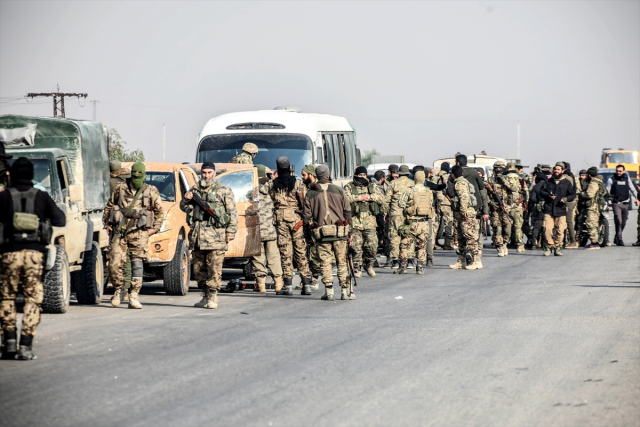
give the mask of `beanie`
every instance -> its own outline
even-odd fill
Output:
[[[450,166],[449,162],[443,162],[441,165],[441,170],[447,173],[450,171]]]
[[[453,174],[456,178],[464,176],[463,175],[463,169],[461,166],[457,165],[451,168],[452,175]]]
[[[210,161],[207,161],[202,164],[201,170],[208,169],[216,170],[215,164],[214,163]]]
[[[328,166],[324,165],[325,164],[321,164],[316,167],[316,176],[319,180],[326,179],[330,174]]]
[[[596,177],[598,172],[597,173],[597,169],[594,165],[587,170],[587,173],[592,177]]]
[[[358,166],[355,171],[355,175],[356,175],[363,174],[361,173],[367,174],[367,169],[363,166]]]

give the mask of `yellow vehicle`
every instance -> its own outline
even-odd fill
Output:
[[[639,163],[640,152],[638,151],[627,150],[620,148],[617,150],[613,150],[609,148],[604,148],[602,152],[601,159],[600,168],[608,168],[615,169],[617,165],[624,165],[625,168],[628,175],[631,179],[636,179],[640,173],[640,161]]]

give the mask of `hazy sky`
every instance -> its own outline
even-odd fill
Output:
[[[266,109],[281,105],[298,106],[302,111],[344,115],[356,129],[361,150],[375,148],[384,154],[403,154],[426,164],[459,151],[470,155],[485,150],[492,156],[516,157],[517,123],[521,123],[521,157],[526,165],[568,160],[576,170],[598,162],[602,147],[640,149],[640,1],[563,1],[505,2],[490,1],[368,2],[72,2],[0,1],[0,114],[52,115],[51,100],[7,102],[7,98],[33,92],[51,92],[59,83],[63,92],[88,92],[89,98],[83,109],[75,98],[66,101],[67,117],[92,119],[92,100],[97,100],[97,119],[118,130],[131,148],[142,148],[149,161],[162,161],[162,125],[166,123],[167,161],[194,161],[197,134],[208,119],[227,112]]]

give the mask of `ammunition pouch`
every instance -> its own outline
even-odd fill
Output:
[[[276,221],[279,222],[297,222],[299,221],[299,217],[297,216],[296,211],[294,208],[286,208],[284,209],[278,209],[276,212]]]
[[[108,224],[112,224],[113,225],[118,224],[122,221],[123,217],[122,211],[119,205],[114,205],[109,213],[109,216],[107,220]]]
[[[410,236],[411,234],[410,229],[411,231],[411,224],[404,224],[399,227],[398,228],[397,232],[400,237],[402,238],[406,238]]]

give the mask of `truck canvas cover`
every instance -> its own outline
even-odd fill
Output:
[[[24,149],[27,157],[30,149],[60,148],[64,151],[68,159],[70,168],[69,175],[70,185],[79,185],[83,186],[84,202],[84,211],[90,211],[104,208],[110,195],[107,132],[102,123],[62,118],[34,117],[12,115],[1,115],[0,120],[0,142],[6,143],[6,148],[11,150],[19,156],[18,149]]]

